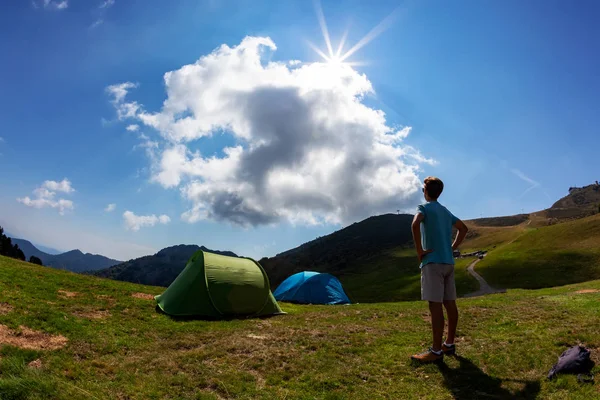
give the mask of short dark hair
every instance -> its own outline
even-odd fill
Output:
[[[430,176],[424,179],[424,188],[427,193],[429,197],[435,200],[440,196],[443,190],[444,186],[443,182],[437,177]]]

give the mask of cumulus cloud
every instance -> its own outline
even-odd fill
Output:
[[[113,98],[112,103],[115,107],[117,111],[117,115],[120,120],[133,117],[140,111],[140,105],[136,102],[125,102],[124,100],[129,91],[137,87],[138,83],[127,82],[111,85],[106,88],[106,92]]]
[[[60,192],[69,193],[74,192],[74,190],[71,185],[71,182],[67,179],[65,178],[60,182],[48,180],[43,183],[42,187],[52,191],[56,191]]]
[[[169,216],[165,215],[156,216],[155,214],[145,216],[141,215],[137,215],[130,211],[125,211],[123,215],[124,220],[126,229],[133,231],[139,231],[143,227],[150,227],[154,226],[158,223],[163,224],[167,224],[171,221]]]
[[[61,1],[53,0],[44,0],[41,2],[33,2],[34,7],[36,8],[40,8],[40,6],[45,9],[50,10],[63,10],[67,8],[68,8],[68,0],[59,0]]]
[[[116,204],[112,203],[110,204],[108,204],[106,208],[103,210],[106,212],[111,212],[115,210],[116,208]]]
[[[57,209],[60,215],[64,215],[66,211],[74,209],[74,203],[70,200],[62,198],[56,198],[56,192],[71,193],[74,191],[69,180],[65,178],[61,182],[47,180],[39,187],[33,190],[33,198],[26,196],[22,198],[17,198],[17,201],[27,206],[40,209],[43,208],[53,208]]]
[[[139,130],[139,125],[135,124],[131,124],[126,127],[126,130],[130,132],[134,132]]]
[[[274,223],[284,220],[302,224],[347,223],[376,214],[409,208],[417,201],[420,182],[417,174],[421,164],[434,162],[402,142],[411,131],[410,127],[394,128],[387,123],[384,112],[364,105],[363,98],[374,91],[367,77],[345,64],[324,63],[264,62],[263,53],[276,50],[275,42],[265,37],[246,37],[238,46],[223,45],[194,63],[166,73],[164,79],[167,96],[160,111],[148,112],[137,102],[126,99],[130,90],[138,86],[131,81],[107,87],[119,119],[132,119],[159,132],[163,140],[154,147],[151,170],[153,180],[166,188],[178,188],[191,207],[181,216],[185,221],[194,222],[206,219],[223,220],[242,225],[257,225]],[[234,136],[236,144],[222,150],[223,156],[201,154],[203,149],[192,151],[194,141],[223,133]]]

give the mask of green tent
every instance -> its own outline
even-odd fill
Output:
[[[283,314],[271,292],[268,277],[260,265],[252,259],[223,256],[199,250],[190,259],[184,269],[163,294],[155,297],[159,306],[165,313],[175,316],[195,316],[211,318],[246,317],[254,317],[278,314]]]

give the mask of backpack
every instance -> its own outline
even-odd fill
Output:
[[[557,362],[551,369],[548,375],[548,379],[554,379],[558,373],[563,373],[578,374],[577,378],[581,382],[593,382],[593,375],[591,371],[595,363],[590,357],[591,351],[581,346],[573,346],[562,353]]]

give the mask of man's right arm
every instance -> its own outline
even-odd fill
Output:
[[[422,246],[421,233],[420,224],[425,218],[424,214],[419,212],[415,215],[411,226],[412,230],[413,239],[419,261],[422,261],[425,256],[433,251],[433,249],[424,250]]]
[[[458,232],[453,244],[452,245],[452,249],[456,251],[465,238],[468,231],[468,227],[466,226],[462,220],[457,220],[453,226],[457,228]]]

